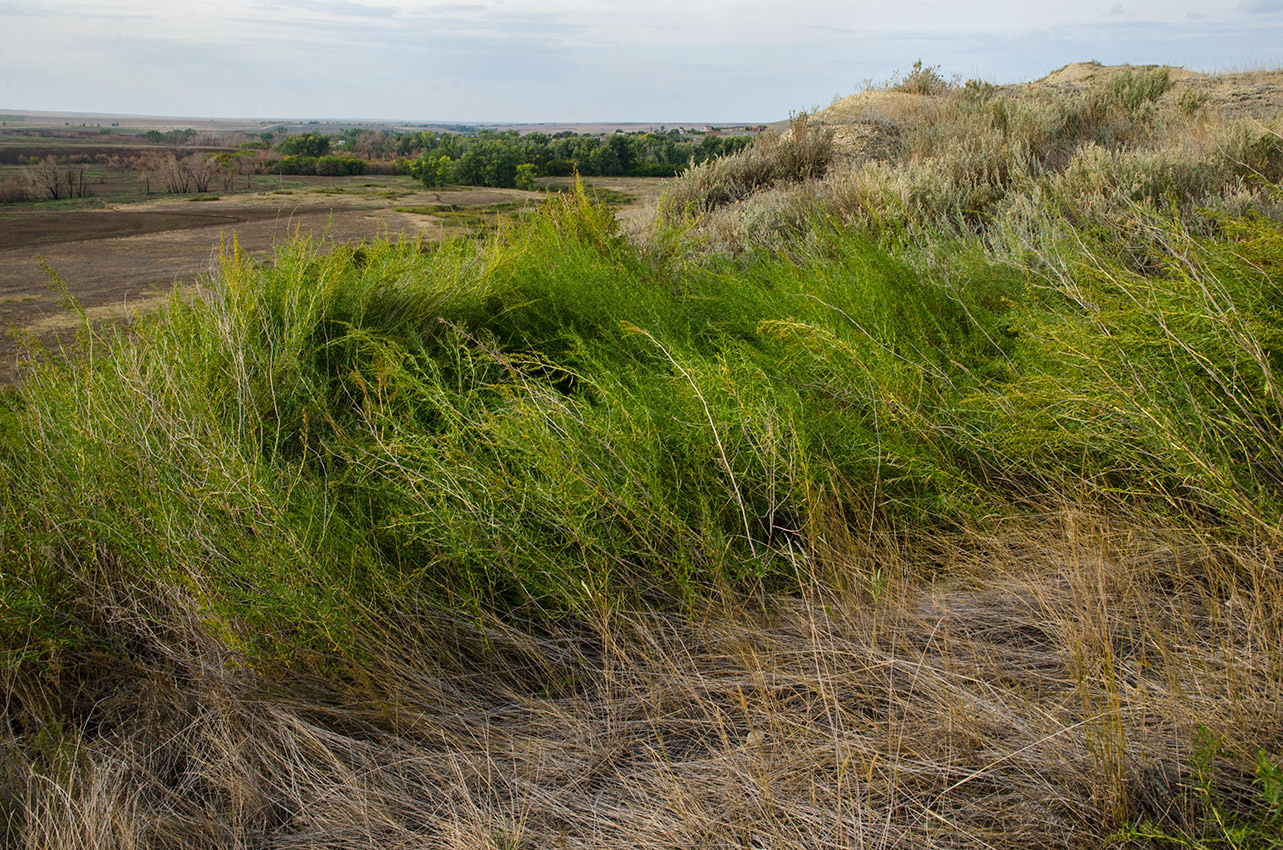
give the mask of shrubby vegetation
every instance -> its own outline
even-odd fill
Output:
[[[447,846],[768,846],[1087,847],[1156,840],[1267,847],[1278,820],[1283,580],[1277,558],[1283,497],[1280,367],[1283,264],[1279,135],[1268,125],[1203,125],[1158,75],[1137,75],[1074,94],[1009,93],[976,83],[921,95],[941,102],[888,143],[849,153],[821,114],[680,178],[652,228],[630,236],[579,190],[482,243],[287,245],[267,264],[232,247],[197,299],[177,298],[128,333],[86,326],[80,357],[40,359],[0,409],[0,499],[8,832],[31,845],[69,845],[89,834],[135,844],[435,842]]]
[[[501,187],[516,187],[518,168],[528,164],[536,176],[568,176],[576,172],[585,176],[674,176],[688,166],[742,150],[752,141],[750,136],[705,135],[697,142],[688,139],[679,129],[663,133],[617,133],[603,137],[562,132],[555,134],[482,131],[473,136],[426,132],[401,135],[396,150],[402,157],[410,157],[409,172],[432,187],[448,182]]]
[[[330,150],[331,143],[329,138],[312,132],[306,132],[296,136],[288,136],[277,145],[277,150],[287,157],[308,157],[314,160],[327,154]]]
[[[152,143],[167,145],[182,145],[187,143],[196,135],[196,131],[190,128],[165,131],[152,129],[145,133],[145,138]]]
[[[11,201],[29,200],[34,197],[53,199],[84,197],[88,191],[85,165],[79,164],[61,163],[55,156],[49,156],[41,160],[34,159],[24,170],[22,182],[25,191],[12,193]]]
[[[310,133],[286,137],[275,148],[283,157],[267,161],[266,168],[271,173],[330,175],[364,173],[361,169],[384,172],[393,169],[410,174],[430,188],[453,184],[529,189],[536,177],[582,175],[672,177],[691,165],[743,150],[752,141],[750,136],[704,135],[697,143],[678,130],[665,133],[617,133],[606,137],[565,132],[552,134],[483,130],[458,133],[424,131],[399,134],[350,129],[335,139]],[[341,149],[339,156],[325,155]]]
[[[783,163],[778,178],[762,147],[692,170],[671,193],[667,216],[708,213],[698,225],[715,250],[738,251],[751,244],[779,244],[808,229],[813,215],[831,216],[880,238],[910,234],[978,236],[995,250],[1005,242],[1011,250],[1045,232],[1047,218],[1064,218],[1073,229],[1112,229],[1123,241],[1134,235],[1128,250],[1140,263],[1151,233],[1135,226],[1138,207],[1171,211],[1201,232],[1216,226],[1206,210],[1217,208],[1276,215],[1280,205],[1275,187],[1283,172],[1283,140],[1276,129],[1250,122],[1209,122],[1177,92],[1159,102],[1173,87],[1166,69],[1122,72],[1077,92],[1044,87],[1004,91],[975,80],[923,100],[916,112],[898,101],[896,108],[910,110],[911,118],[891,131],[881,117],[856,125],[877,143],[828,171],[823,179],[799,181]],[[835,130],[814,119],[805,125],[803,137],[821,139]],[[878,100],[869,101],[870,115],[878,113]]]

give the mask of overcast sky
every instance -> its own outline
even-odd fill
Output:
[[[0,108],[209,117],[322,118],[532,122],[601,121],[709,122],[770,121],[856,91],[866,80],[881,81],[920,58],[945,73],[1003,82],[1035,79],[1071,61],[1167,63],[1208,71],[1283,65],[1283,0],[970,0],[908,0],[737,0],[279,0],[0,0]]]

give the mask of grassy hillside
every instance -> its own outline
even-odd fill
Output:
[[[920,65],[894,89],[857,96],[737,155],[693,168],[670,190],[653,225],[630,236],[579,191],[479,243],[290,245],[262,265],[232,246],[195,301],[175,300],[125,334],[86,328],[77,356],[40,359],[0,407],[0,579],[5,692],[0,807],[13,846],[868,847],[1100,847],[1108,844],[1269,847],[1280,826],[1283,681],[1280,390],[1283,141],[1275,124],[1226,119],[1158,69],[1113,73],[1080,88],[952,86]]]

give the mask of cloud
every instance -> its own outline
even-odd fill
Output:
[[[48,17],[58,14],[56,10],[50,9],[39,4],[30,2],[13,2],[13,0],[0,0],[0,16]]]
[[[359,2],[355,0],[260,0],[258,6],[268,9],[307,12],[341,17],[382,18],[396,17],[401,11],[399,7],[394,5],[377,5]]]
[[[1237,10],[1250,14],[1268,15],[1283,12],[1283,0],[1241,0],[1237,6]]]
[[[1069,62],[1095,58],[1107,63],[1159,63],[1201,68],[1283,62],[1283,0],[1178,0],[1114,0],[1096,5],[1067,0],[1014,7],[1014,0],[979,0],[975,5],[929,0],[908,10],[864,0],[798,0],[785,17],[777,0],[349,0],[0,0],[0,94],[6,106],[180,115],[196,114],[469,120],[641,120],[707,122],[775,120],[837,92],[855,91],[863,79],[884,80],[919,57],[945,74],[1007,82],[1033,79]],[[142,13],[151,19],[137,23],[122,16]],[[88,20],[90,12],[120,20]]]

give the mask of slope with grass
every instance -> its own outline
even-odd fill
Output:
[[[1185,113],[1160,71],[1133,72],[1070,95],[900,82],[932,104],[888,131],[880,153],[843,153],[821,114],[684,176],[651,226],[630,236],[580,190],[477,243],[290,245],[264,264],[232,248],[195,300],[175,300],[126,334],[86,327],[80,359],[38,361],[0,407],[0,582],[6,699],[0,804],[14,846],[875,847],[1095,847],[1170,839],[1198,846],[1267,847],[1277,823],[1283,699],[1279,364],[1283,269],[1278,128]]]

